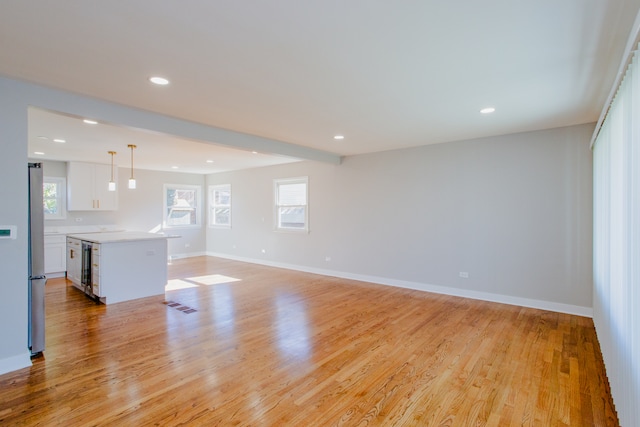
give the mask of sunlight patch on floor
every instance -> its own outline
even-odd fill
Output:
[[[234,282],[241,281],[241,279],[231,277],[218,274],[214,274],[210,275],[194,277],[184,279],[200,285],[207,285],[207,286],[225,283],[229,283]]]
[[[165,287],[165,291],[184,289],[198,287],[198,285],[197,284],[188,282],[181,279],[170,279]]]
[[[177,290],[182,289],[192,288],[200,286],[209,286],[219,284],[235,282],[241,281],[241,279],[231,277],[218,274],[213,274],[211,275],[193,277],[181,279],[170,279],[165,287],[165,291]]]

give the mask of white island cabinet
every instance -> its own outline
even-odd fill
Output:
[[[167,278],[167,237],[163,235],[139,232],[107,232],[101,233],[71,234],[67,237],[81,242],[82,248],[82,280],[78,283],[72,280],[74,286],[86,293],[91,297],[104,303],[109,304],[157,295],[164,295]],[[87,256],[92,257],[88,261]]]

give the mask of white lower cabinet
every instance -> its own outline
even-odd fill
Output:
[[[93,294],[98,297],[104,297],[103,290],[101,285],[100,272],[100,244],[93,243],[92,247],[91,262],[92,263],[91,267],[92,271],[91,275],[92,289]]]
[[[49,277],[63,277],[66,270],[66,237],[63,235],[45,235],[44,240],[44,262],[45,274]]]
[[[67,242],[66,253],[66,270],[67,278],[76,285],[81,286],[82,253],[81,240],[74,238],[67,237],[66,242]]]

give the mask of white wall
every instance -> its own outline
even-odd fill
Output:
[[[129,173],[129,168],[118,168],[118,211],[68,211],[65,219],[45,221],[45,227],[70,227],[96,225],[113,225],[120,229],[132,231],[163,232],[182,237],[168,240],[168,254],[172,257],[176,257],[205,254],[206,249],[205,219],[198,228],[171,228],[163,229],[163,196],[164,184],[184,184],[201,186],[204,197],[205,191],[205,176],[200,174],[190,174],[175,172],[165,172],[136,169],[137,188],[131,191],[127,188]],[[66,162],[54,161],[42,161],[44,175],[54,177],[66,177]],[[203,197],[203,206],[202,212],[203,218],[206,213]],[[76,219],[82,220],[77,223]]]
[[[206,251],[206,221],[204,217],[206,213],[205,200],[205,179],[204,175],[173,172],[164,172],[144,170],[136,170],[136,177],[137,187],[134,191],[127,188],[128,174],[122,168],[119,173],[119,208],[117,212],[117,225],[126,230],[149,231],[157,231],[162,228],[163,216],[163,196],[164,184],[177,184],[198,185],[202,186],[202,212],[203,216],[201,226],[194,228],[173,228],[161,229],[167,234],[181,236],[168,240],[168,253],[172,258],[197,254],[202,256]]]
[[[207,184],[232,184],[232,230],[208,229],[208,251],[216,255],[421,289],[590,315],[592,303],[592,186],[591,155],[589,144],[593,124],[347,157],[340,166],[306,162],[207,176]],[[273,179],[309,175],[310,234],[273,232]],[[469,272],[469,279],[459,278],[459,272]]]
[[[27,250],[28,246],[27,231],[28,194],[27,149],[27,107],[24,100],[11,96],[11,92],[7,89],[6,82],[0,79],[0,147],[2,151],[0,158],[0,183],[0,225],[17,225],[17,240],[0,240],[0,298],[0,373],[20,368],[29,365],[28,337],[27,332],[28,264]]]

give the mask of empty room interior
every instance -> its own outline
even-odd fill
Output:
[[[50,3],[30,0],[0,3],[0,267],[0,425],[474,426],[479,425],[640,426],[640,147],[640,0],[487,1],[247,2]]]

